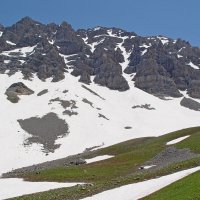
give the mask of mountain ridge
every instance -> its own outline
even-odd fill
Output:
[[[157,36],[145,37],[139,36],[133,32],[128,32],[118,28],[95,27],[86,30],[82,29],[74,30],[70,24],[64,22],[59,25],[52,23],[46,25],[34,20],[29,17],[25,17],[12,26],[1,28],[0,47],[0,72],[4,74],[7,69],[11,75],[20,70],[24,75],[25,78],[30,79],[35,72],[42,81],[52,76],[54,81],[58,81],[63,79],[66,71],[79,78],[79,81],[84,83],[89,84],[93,81],[97,84],[107,87],[114,90],[124,91],[129,89],[133,85],[151,94],[161,97],[169,96],[174,97],[178,97],[182,96],[179,90],[187,90],[188,95],[194,98],[200,98],[200,73],[199,69],[200,65],[200,49],[196,47],[192,47],[189,42],[179,39],[175,40],[162,36]],[[33,51],[26,51],[28,46]],[[128,82],[127,77],[132,80]],[[23,55],[20,53],[24,51]]]

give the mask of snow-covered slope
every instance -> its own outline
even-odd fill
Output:
[[[0,179],[0,199],[5,199],[12,198],[18,196],[20,196],[26,194],[31,194],[33,193],[47,191],[47,190],[60,188],[67,187],[71,187],[77,185],[77,183],[64,183],[46,182],[26,182],[21,179],[13,178],[9,178],[11,179]]]
[[[161,177],[137,183],[131,184],[114,189],[110,190],[97,194],[93,196],[82,199],[83,200],[113,200],[111,199],[119,200],[123,199],[124,200],[136,200],[144,197],[165,187],[170,184],[195,172],[200,170],[200,167],[196,167],[189,169],[185,170]]]
[[[0,109],[1,128],[0,135],[0,164],[0,173],[6,172],[15,168],[29,165],[54,159],[81,152],[90,147],[103,145],[107,146],[130,139],[134,138],[150,136],[156,136],[187,127],[198,126],[200,121],[200,112],[194,111],[179,105],[182,98],[172,98],[169,100],[162,100],[139,89],[133,86],[128,90],[124,92],[115,91],[93,84],[83,86],[76,78],[67,73],[65,79],[59,82],[52,83],[50,79],[45,82],[41,82],[35,75],[32,81],[27,80],[23,80],[21,73],[19,72],[10,77],[6,74],[0,75],[0,100],[1,104]],[[60,148],[56,149],[54,153],[45,154],[43,150],[43,145],[34,143],[24,147],[24,142],[30,135],[21,128],[17,120],[20,119],[25,119],[33,117],[41,117],[50,112],[56,113],[58,117],[65,120],[69,127],[69,133],[67,136],[57,139],[56,143],[61,144]],[[20,96],[20,101],[14,104],[6,99],[5,91],[11,84],[20,81],[22,82],[36,93],[28,96]],[[50,103],[49,101],[58,97],[62,100],[72,100],[76,102],[76,108],[73,110],[78,114],[70,116],[63,114],[64,109],[60,103],[55,101]],[[49,89],[47,93],[41,96],[36,94],[45,89]],[[140,105],[150,104],[151,109],[146,109]],[[69,92],[62,92],[67,90]]]

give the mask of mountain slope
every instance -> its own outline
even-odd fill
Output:
[[[19,167],[54,159],[81,152],[88,148],[100,146],[107,146],[130,139],[149,136],[156,136],[180,129],[199,125],[199,118],[200,100],[191,97],[199,98],[199,78],[200,50],[181,40],[174,40],[164,37],[143,37],[120,29],[99,27],[91,29],[74,31],[70,25],[64,22],[60,25],[52,24],[45,25],[26,17],[10,27],[1,27],[0,46],[0,91],[2,131],[0,133],[0,143],[1,147],[0,156],[2,163],[0,167],[0,173]],[[10,154],[5,159],[4,154]]]
[[[1,32],[0,43],[0,53],[1,72],[3,73],[8,69],[10,75],[20,70],[23,74],[25,78],[30,78],[35,72],[42,81],[52,76],[54,82],[63,79],[66,71],[70,72],[73,76],[78,76],[80,81],[88,84],[92,81],[98,84],[115,90],[124,91],[129,89],[135,82],[135,86],[149,93],[159,96],[164,96],[181,97],[179,90],[186,90],[191,97],[200,98],[199,89],[199,83],[200,49],[192,46],[187,42],[179,39],[175,40],[163,36],[147,37],[142,37],[130,32],[116,28],[97,27],[92,29],[75,31],[68,23],[64,22],[60,25],[52,24],[45,25],[35,21],[28,17],[26,17],[10,27],[3,27]]]
[[[81,185],[66,189],[60,189],[26,196],[17,198],[15,199],[40,199],[44,200],[49,199],[59,200],[68,199],[81,199],[87,197],[90,199],[107,199],[111,198],[128,200],[129,199],[137,199],[145,196],[191,173],[199,170],[200,156],[200,139],[200,128],[196,127],[173,132],[162,136],[156,137],[140,138],[131,140],[107,147],[92,151],[88,151],[77,155],[58,160],[53,161],[16,170],[3,176],[10,177],[16,177],[25,178],[26,181],[56,181],[61,182],[72,181],[89,183],[81,187]],[[88,162],[76,164],[80,158],[84,159]],[[98,160],[99,157],[104,157],[104,160]]]

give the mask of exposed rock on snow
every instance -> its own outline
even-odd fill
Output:
[[[10,86],[6,91],[5,94],[7,95],[7,99],[13,103],[17,103],[19,100],[18,94],[19,95],[30,95],[34,93],[34,91],[33,91],[21,82],[17,82],[19,83],[15,83]]]
[[[74,115],[78,115],[78,113],[74,111],[69,110],[65,110],[64,112],[63,110],[63,115],[67,115],[70,116]]]
[[[131,107],[134,109],[139,108],[143,108],[149,110],[154,110],[156,109],[150,106],[152,105],[148,104],[143,104],[145,105],[136,105]]]
[[[187,98],[185,97],[181,100],[180,105],[185,107],[191,109],[191,110],[200,111],[200,103],[190,98]]]
[[[55,102],[59,102],[64,109],[68,108],[75,109],[77,108],[76,103],[74,100],[69,100],[71,101],[65,100],[63,100],[58,97],[54,99],[52,99],[51,98],[50,103]]]
[[[132,127],[130,126],[127,126],[123,128],[127,129],[132,129]]]
[[[48,89],[45,89],[41,91],[37,94],[37,96],[41,96],[47,93],[48,91]]]
[[[98,117],[103,118],[107,120],[109,120],[106,116],[100,113],[98,113]]]
[[[82,85],[83,88],[87,90],[93,94],[97,96],[103,100],[105,100],[105,99],[92,90],[84,85]]]
[[[23,119],[18,120],[19,123],[22,129],[29,133],[32,136],[27,139],[26,144],[34,143],[38,143],[43,144],[44,150],[44,151],[48,152],[52,152],[61,145],[55,144],[55,140],[59,137],[62,137],[69,133],[69,129],[68,124],[64,121],[66,120],[59,119],[57,115],[54,113],[48,113],[48,114],[42,117],[43,118],[34,117],[27,119],[21,120]]]
[[[83,98],[82,101],[87,104],[88,104],[93,108],[94,108],[93,103],[88,100],[85,98]]]

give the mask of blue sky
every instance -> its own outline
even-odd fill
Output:
[[[129,31],[133,31],[140,35],[165,35],[174,38],[181,38],[186,40],[196,46],[200,46],[200,0],[0,0],[0,23],[7,26],[14,23],[24,16],[29,16],[43,23],[47,23],[52,22],[61,23],[62,21],[66,21],[71,24],[75,29],[82,28],[87,28],[94,27],[98,25],[112,27],[117,27],[125,29]]]

